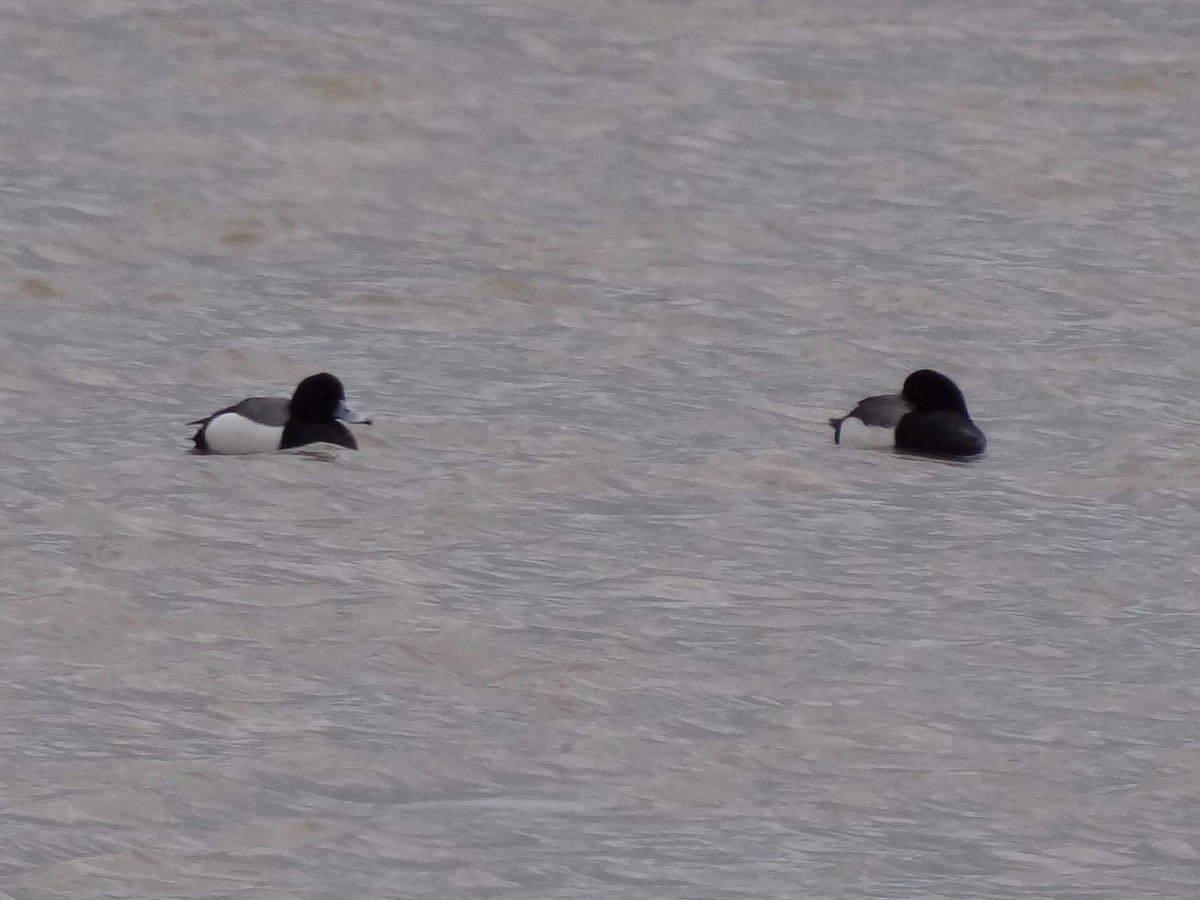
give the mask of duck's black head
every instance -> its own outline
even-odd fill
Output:
[[[328,373],[320,373],[306,378],[299,383],[289,403],[289,413],[292,418],[310,421],[333,421],[344,402],[345,395],[343,385],[338,378]]]
[[[902,397],[911,404],[916,412],[927,413],[942,411],[954,411],[970,419],[964,397],[962,392],[950,378],[933,370],[924,369],[913,372],[906,378],[901,393]]]

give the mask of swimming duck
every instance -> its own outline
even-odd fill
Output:
[[[306,377],[298,384],[290,400],[282,397],[257,397],[249,398],[189,424],[201,426],[193,437],[196,450],[203,453],[238,454],[273,452],[321,442],[357,449],[355,437],[342,422],[370,425],[371,420],[357,413],[346,404],[343,385],[339,379],[327,372]]]
[[[980,455],[986,448],[986,437],[970,418],[962,392],[950,378],[934,370],[922,369],[907,376],[899,395],[876,395],[864,399],[847,415],[830,419],[835,442],[877,446],[886,445],[899,449],[927,455],[960,457]]]

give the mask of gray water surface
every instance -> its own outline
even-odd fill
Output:
[[[1200,875],[1197,585],[1200,273],[1200,7],[1188,2],[1037,3],[699,2],[172,2],[15,0],[0,7],[0,395],[3,399],[0,674],[0,897],[243,898],[1193,898]],[[187,422],[251,395],[277,395],[319,370],[335,371],[375,426],[356,429],[362,451],[232,458],[190,456]],[[927,366],[956,378],[991,445],[984,459],[962,464],[835,447],[825,420]]]

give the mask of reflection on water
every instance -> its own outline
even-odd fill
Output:
[[[65,11],[27,2],[2,13],[5,288],[0,373],[8,425],[0,456],[9,526],[0,538],[6,815],[0,865],[13,896],[797,897],[895,897],[1192,896],[1199,840],[1193,751],[1196,476],[1196,92],[1191,8],[1171,1],[1061,15],[1061,4],[891,10],[846,3],[544,4],[267,3],[251,11],[217,1],[181,12],[121,1]],[[240,459],[188,456],[188,422],[239,396],[278,393],[319,369],[336,371],[377,418],[356,452]],[[983,460],[954,464],[833,446],[826,417],[922,365],[957,379],[991,445]]]

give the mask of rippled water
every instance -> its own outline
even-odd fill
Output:
[[[0,460],[7,526],[0,537],[2,897],[1191,898],[1200,872],[1196,578],[1200,183],[1199,9],[1191,3],[555,2],[12,2],[0,7],[0,309],[0,378],[6,425]],[[355,453],[209,458],[188,455],[188,421],[250,394],[279,393],[323,368],[343,377],[352,403],[377,417]],[[960,465],[832,446],[826,419],[928,365],[960,382],[991,446],[983,460]]]

